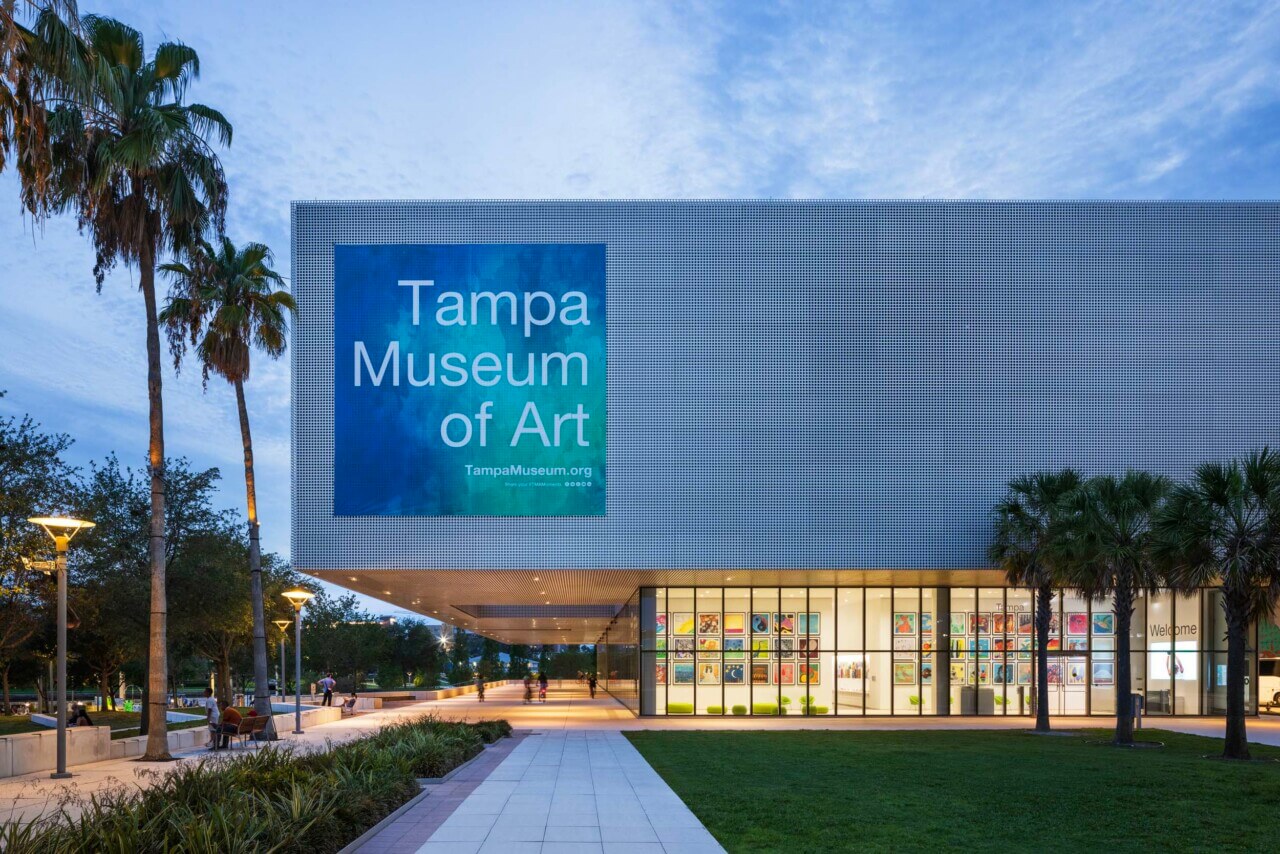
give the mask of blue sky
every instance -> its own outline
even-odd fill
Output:
[[[200,52],[203,74],[190,97],[220,108],[235,125],[235,143],[222,155],[232,191],[227,230],[233,239],[265,241],[278,252],[278,269],[289,274],[289,201],[296,199],[437,198],[837,197],[860,198],[1280,198],[1280,3],[639,3],[203,2],[82,2],[82,11],[115,16],[144,31],[150,48],[165,38],[185,41]],[[0,180],[0,348],[0,414],[31,413],[49,429],[73,434],[80,465],[114,450],[129,464],[144,461],[147,428],[141,299],[133,272],[119,269],[95,295],[90,246],[65,216],[35,227],[20,214],[13,176]],[[198,370],[165,377],[168,452],[223,469],[223,502],[243,507],[238,438],[231,391],[218,381],[202,392]],[[288,361],[258,364],[248,390],[254,421],[263,532],[268,549],[289,553]]]

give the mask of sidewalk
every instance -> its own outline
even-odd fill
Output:
[[[587,731],[534,734],[528,736],[452,810],[446,799],[431,794],[359,850],[362,854],[537,854],[723,854],[723,850],[698,819],[620,733]]]

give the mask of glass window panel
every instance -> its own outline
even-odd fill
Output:
[[[866,676],[867,690],[865,699],[867,715],[887,715],[891,713],[891,693],[894,689],[893,682],[893,666],[892,652],[866,652]]]
[[[864,648],[863,627],[863,588],[839,588],[837,591],[838,607],[836,647],[840,650],[860,651]]]

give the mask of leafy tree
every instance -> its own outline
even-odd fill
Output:
[[[150,611],[147,715],[149,736],[143,760],[168,759],[164,702],[167,687],[166,488],[161,363],[155,273],[158,255],[167,248],[176,252],[194,244],[211,223],[220,230],[226,203],[225,176],[209,141],[213,137],[225,145],[231,143],[232,127],[219,112],[203,105],[184,103],[187,86],[200,73],[197,52],[180,43],[162,43],[147,61],[142,34],[111,18],[88,16],[81,19],[88,53],[81,78],[69,84],[78,97],[61,101],[48,117],[56,208],[75,211],[81,229],[90,232],[96,252],[95,277],[100,288],[107,271],[118,262],[137,266],[145,310],[150,434],[149,441],[150,507],[149,521]]]
[[[485,637],[482,643],[482,649],[477,669],[480,676],[486,680],[501,678],[502,674],[502,666],[500,656],[502,649],[501,645],[494,639]]]
[[[11,664],[24,653],[46,617],[42,610],[42,591],[46,588],[41,573],[27,568],[25,561],[51,559],[51,542],[45,532],[27,521],[29,517],[65,510],[70,506],[77,472],[63,461],[63,455],[73,442],[63,434],[47,434],[30,418],[0,417],[0,687],[4,711],[10,714],[9,679]]]
[[[287,341],[288,313],[297,310],[293,299],[285,290],[276,288],[284,281],[270,266],[273,256],[264,244],[249,244],[239,250],[225,235],[218,250],[203,240],[184,251],[184,261],[161,266],[174,280],[173,293],[159,320],[166,324],[176,367],[181,362],[188,339],[194,346],[202,365],[206,382],[211,371],[223,377],[234,387],[243,449],[248,520],[250,581],[253,630],[252,644],[255,684],[265,687],[269,676],[263,598],[262,572],[252,439],[243,383],[249,378],[252,349],[256,347],[274,359],[283,354]],[[264,690],[255,691],[255,707],[260,715],[270,714],[270,698]]]
[[[1158,553],[1171,588],[1188,594],[1211,584],[1221,584],[1220,594],[1227,635],[1227,698],[1224,758],[1250,759],[1246,730],[1245,699],[1247,631],[1253,621],[1268,618],[1280,597],[1280,456],[1265,447],[1241,460],[1199,465],[1190,481],[1175,487],[1157,521]]]
[[[398,678],[403,678],[416,684],[437,685],[444,661],[437,636],[430,626],[419,620],[408,619],[388,627],[387,631],[392,640],[392,650],[389,670],[394,670]],[[380,685],[390,688],[394,686],[380,678]]]
[[[1116,623],[1116,724],[1114,742],[1120,745],[1133,744],[1132,674],[1131,649],[1132,623],[1136,597],[1143,592],[1154,592],[1162,583],[1154,559],[1155,521],[1172,486],[1168,478],[1130,470],[1121,477],[1110,475],[1092,478],[1069,499],[1061,545],[1064,584],[1092,600],[1113,598]]]
[[[360,686],[367,674],[392,664],[392,644],[390,636],[371,615],[359,608],[354,596],[349,594],[335,598],[319,589],[304,611],[303,648],[304,658],[314,673],[332,672],[343,684],[343,688]]]
[[[1058,571],[1052,560],[1055,538],[1061,536],[1060,522],[1066,501],[1081,483],[1080,475],[1071,468],[1055,472],[1042,472],[1014,478],[1008,484],[1005,496],[993,509],[993,540],[988,550],[991,561],[1004,570],[1009,584],[1034,590],[1036,599],[1035,624],[1037,643],[1036,732],[1049,732],[1048,699],[1048,640],[1054,587],[1059,581]]]

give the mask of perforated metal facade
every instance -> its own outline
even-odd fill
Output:
[[[983,568],[989,509],[1009,476],[1036,468],[1075,465],[1091,473],[1136,466],[1180,476],[1198,463],[1278,440],[1280,352],[1276,345],[1280,207],[1269,203],[658,202],[298,202],[293,209],[293,285],[301,308],[293,339],[293,557],[300,570],[334,573],[385,570],[649,570],[650,574],[676,570],[938,570]],[[401,242],[492,243],[607,243],[608,341],[608,504],[604,518],[333,518],[333,244]]]

